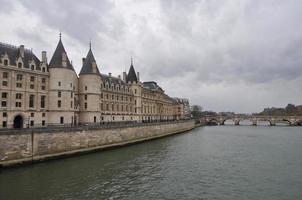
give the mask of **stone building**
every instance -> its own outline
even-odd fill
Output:
[[[46,52],[42,51],[41,60],[30,50],[25,49],[24,45],[14,46],[8,44],[0,43],[0,92],[1,96],[0,117],[0,128],[14,128],[35,127],[58,126],[72,126],[93,124],[98,125],[110,122],[145,122],[179,120],[186,118],[186,107],[189,101],[181,101],[178,99],[169,97],[157,83],[153,81],[145,82],[140,82],[139,73],[136,73],[131,58],[131,65],[128,73],[123,72],[123,76],[113,77],[110,72],[109,75],[101,74],[90,45],[86,58],[82,58],[82,67],[78,76],[74,68],[68,57],[60,36],[59,42],[50,61],[48,64]]]

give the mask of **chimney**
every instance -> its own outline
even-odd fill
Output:
[[[123,81],[126,82],[126,76],[127,76],[125,71],[124,73],[123,71]]]
[[[20,45],[19,50],[20,48],[20,55],[23,59],[24,57],[24,45]]]
[[[113,76],[112,75],[111,71],[109,74],[109,77]]]
[[[139,83],[140,79],[139,72],[137,72],[137,80]]]
[[[62,55],[62,65],[63,67],[67,67],[67,56],[65,52],[63,52]]]
[[[46,51],[42,51],[42,61],[43,63],[47,63],[47,52]]]
[[[86,58],[82,58],[82,63],[84,66],[85,59]]]

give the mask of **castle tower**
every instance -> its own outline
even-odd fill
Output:
[[[79,119],[81,124],[99,123],[101,118],[100,113],[101,113],[100,104],[101,87],[102,83],[101,79],[101,75],[97,66],[96,61],[93,54],[91,48],[90,44],[90,48],[86,57],[87,58],[83,58],[83,63],[82,68],[79,75],[79,89],[80,111],[80,117]]]
[[[134,68],[133,64],[133,60],[131,57],[131,63],[128,74],[127,73],[126,80],[130,87],[133,93],[134,97],[134,109],[132,112],[134,113],[135,119],[136,121],[140,122],[143,120],[142,111],[142,89],[143,89],[142,85],[139,81]]]
[[[49,113],[48,117],[49,121],[49,125],[53,124],[56,125],[60,124],[65,125],[76,125],[78,121],[77,110],[78,112],[78,102],[77,98],[78,92],[78,78],[76,73],[68,57],[62,42],[60,33],[60,38],[55,51],[53,55],[49,64],[49,72],[50,76],[49,81]]]

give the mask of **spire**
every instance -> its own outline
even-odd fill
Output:
[[[91,47],[91,41],[89,46],[90,48],[86,57],[83,63],[82,69],[81,70],[79,74],[79,75],[86,74],[93,74],[100,75],[100,73],[97,66],[96,61],[92,52]]]
[[[50,61],[49,66],[51,68],[65,68],[73,70],[75,70],[70,62],[68,57],[61,39],[61,31],[59,35],[60,38],[54,53]],[[63,63],[64,62],[66,63]],[[64,66],[65,64],[65,67]]]
[[[136,82],[137,84],[137,78],[136,73],[133,66],[133,59],[131,56],[131,63],[129,71],[127,77],[127,82]]]
[[[133,66],[133,57],[131,55],[131,66]]]
[[[61,40],[62,34],[60,30],[59,35],[59,40]]]

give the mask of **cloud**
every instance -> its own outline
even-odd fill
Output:
[[[200,103],[206,108],[217,110],[231,110],[249,112],[260,109],[270,104],[275,105],[286,105],[291,99],[293,103],[301,104],[302,91],[289,89],[302,84],[302,28],[300,24],[302,20],[302,2],[298,0],[283,1],[279,0],[191,0],[187,1],[175,0],[134,0],[116,1],[112,0],[96,1],[72,1],[64,0],[58,1],[52,0],[42,1],[34,0],[14,1],[0,0],[1,5],[5,6],[5,14],[2,9],[0,22],[6,28],[0,30],[1,38],[20,43],[28,42],[35,49],[48,51],[50,56],[56,46],[59,29],[63,32],[63,41],[70,57],[74,62],[75,68],[79,71],[81,67],[81,58],[87,54],[89,40],[92,40],[93,50],[101,71],[105,73],[112,72],[117,75],[129,67],[130,61],[130,56],[133,56],[136,70],[141,72],[141,79],[146,80],[156,80],[170,94],[174,96],[185,96],[191,99],[191,103]]]

